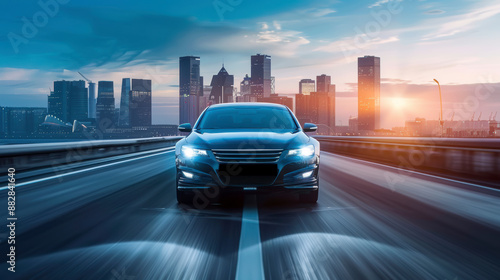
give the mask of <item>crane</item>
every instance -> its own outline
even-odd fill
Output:
[[[471,118],[471,122],[472,121],[474,120],[475,112],[474,112]]]
[[[454,118],[455,112],[452,113],[451,122],[453,122]]]
[[[491,112],[491,113],[488,120],[491,121],[492,121],[493,112]]]
[[[480,112],[480,114],[478,118],[478,120],[479,122],[482,115],[482,112]]]
[[[493,120],[496,120],[497,113],[496,111],[493,117]]]
[[[92,81],[85,77],[82,73],[78,71],[78,72],[88,83],[92,83]]]

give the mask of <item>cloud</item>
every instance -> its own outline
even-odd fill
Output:
[[[393,78],[381,78],[381,82],[383,83],[398,84],[407,84],[412,83],[410,82],[412,81],[408,80]]]
[[[391,43],[399,41],[398,37],[394,36],[382,39],[383,38],[369,38],[365,34],[353,37],[347,37],[340,40],[335,41],[323,46],[318,47],[313,51],[320,51],[333,53],[340,52],[346,52],[356,50],[362,50],[371,49],[376,46],[379,45]]]
[[[368,6],[368,8],[380,7],[381,6],[392,1],[395,1],[402,2],[402,0],[380,0],[376,2],[375,3]]]
[[[437,31],[431,33],[424,36],[423,40],[430,40],[443,38],[452,36],[472,29],[476,27],[478,23],[500,14],[500,5],[496,4],[491,6],[482,7],[467,13],[459,15],[451,16],[443,19],[444,23],[439,26]]]
[[[445,11],[437,9],[433,10],[429,10],[425,12],[424,13],[424,14],[433,15],[437,15],[445,13]]]

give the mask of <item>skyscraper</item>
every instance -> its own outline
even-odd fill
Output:
[[[89,94],[88,117],[91,118],[95,119],[96,117],[96,84],[92,82],[89,81],[89,88],[88,86]]]
[[[325,92],[311,92],[311,95],[297,94],[296,97],[296,115],[301,125],[308,122],[318,125],[318,134],[333,135],[335,127],[335,96]]]
[[[317,92],[330,92],[331,78],[332,77],[324,74],[321,75],[316,77],[317,85]]]
[[[85,121],[88,119],[88,90],[85,86],[85,81],[66,81],[54,81],[54,91],[52,91],[48,98],[48,113],[55,116],[63,121],[72,123],[74,120]]]
[[[264,97],[269,97],[272,91],[271,70],[271,56],[266,55],[262,54],[259,54],[251,56],[251,94],[254,95]]]
[[[122,127],[128,127],[130,124],[129,103],[130,100],[131,82],[130,78],[123,78],[122,81],[121,97],[120,102],[119,124]]]
[[[251,78],[250,78],[247,73],[240,84],[240,95],[246,95],[251,93],[251,87],[250,82],[251,84]]]
[[[380,128],[380,58],[373,56],[358,57],[358,130],[374,130]]]
[[[214,104],[233,102],[233,93],[234,77],[233,75],[229,75],[223,65],[218,74],[213,76],[211,84],[212,89],[210,95],[210,101]]]
[[[200,57],[191,56],[179,57],[179,89],[180,93],[179,106],[179,123],[191,123],[193,126],[200,113],[199,96],[203,96],[203,79],[200,75]]]
[[[141,126],[150,126],[152,123],[152,84],[151,80],[141,79],[132,79],[132,85],[130,94],[129,105],[130,125],[134,127]]]
[[[299,94],[309,95],[312,92],[316,91],[315,86],[315,81],[311,79],[302,79],[299,83]]]
[[[111,128],[114,124],[113,119],[114,121],[115,101],[114,94],[113,81],[98,81],[98,95],[96,109],[96,113],[97,125],[100,129],[104,129]]]

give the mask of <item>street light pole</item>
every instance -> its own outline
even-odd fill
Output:
[[[443,111],[442,106],[442,97],[440,83],[436,80],[438,79],[434,79],[434,80],[438,85],[439,90],[440,104],[440,117],[441,133],[441,137],[443,137],[444,129]]]

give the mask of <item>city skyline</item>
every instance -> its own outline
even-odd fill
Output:
[[[437,88],[431,79],[437,78],[443,86],[443,106],[461,113],[455,118],[468,119],[474,112],[488,114],[500,106],[500,96],[492,94],[485,100],[479,100],[478,106],[467,106],[476,91],[486,87],[500,90],[499,58],[490,46],[498,43],[498,30],[489,26],[497,26],[500,7],[495,1],[442,1],[438,3],[430,1],[358,1],[354,3],[335,1],[293,1],[284,4],[265,2],[266,9],[261,9],[263,1],[243,2],[220,15],[211,2],[201,1],[180,5],[175,12],[168,10],[169,4],[160,1],[143,4],[126,1],[119,7],[102,14],[103,2],[69,3],[60,6],[59,12],[26,43],[11,44],[8,34],[22,35],[23,15],[29,19],[42,8],[34,2],[23,10],[15,9],[15,4],[6,4],[6,24],[0,27],[6,39],[0,46],[0,90],[2,106],[44,106],[52,80],[77,80],[79,70],[93,81],[102,80],[114,81],[115,93],[121,92],[120,82],[123,77],[139,77],[152,80],[155,94],[153,98],[153,123],[176,123],[178,118],[178,56],[197,55],[204,58],[200,76],[210,77],[219,70],[222,63],[238,82],[251,71],[247,61],[248,54],[265,53],[273,57],[273,74],[276,78],[276,94],[297,94],[297,80],[312,79],[322,73],[332,76],[333,82],[337,87],[337,125],[346,124],[350,116],[357,115],[356,58],[366,55],[374,55],[383,58],[381,85],[381,111],[392,111],[381,118],[381,127],[390,128],[417,117],[436,118],[439,110],[435,103]],[[122,34],[113,32],[128,24],[129,19],[141,23]],[[75,37],[67,37],[63,26],[72,26]],[[90,40],[97,35],[103,40]]]

